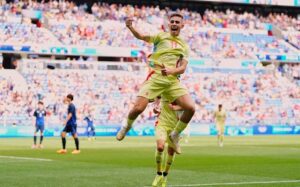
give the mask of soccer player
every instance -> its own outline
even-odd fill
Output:
[[[89,142],[91,139],[91,137],[90,136],[94,137],[92,139],[95,140],[95,129],[92,115],[89,111],[89,113],[84,119],[87,123],[87,127],[86,129]]]
[[[186,90],[180,83],[178,79],[179,75],[184,73],[188,63],[187,59],[189,50],[187,44],[179,36],[181,30],[184,26],[183,15],[174,12],[169,18],[169,32],[162,32],[153,36],[144,35],[138,32],[132,25],[133,20],[129,17],[126,21],[126,25],[136,38],[154,44],[154,51],[150,58],[150,64],[153,69],[139,91],[138,96],[133,107],[130,111],[127,119],[127,123],[123,125],[117,134],[116,138],[120,141],[124,138],[135,120],[145,109],[150,101],[155,100],[157,96],[162,96],[169,98],[171,102],[176,101],[177,104],[182,107],[184,112],[173,131],[170,134],[170,139],[174,144],[176,153],[180,154],[179,135],[186,127],[195,113],[195,109],[194,102]]]
[[[215,120],[218,133],[217,137],[219,146],[222,147],[223,147],[224,135],[224,129],[226,118],[226,113],[222,106],[222,104],[220,104],[219,103],[218,108],[214,113],[214,118]]]
[[[35,117],[35,123],[34,121],[35,126],[34,137],[34,144],[32,146],[33,149],[38,148],[43,148],[42,141],[43,143],[43,134],[45,126],[45,122],[46,112],[44,108],[44,105],[42,101],[39,101],[38,103],[38,107],[34,112],[33,116]],[[40,132],[40,141],[38,147],[37,144],[37,133]]]
[[[79,146],[79,141],[77,133],[77,124],[76,119],[77,121],[76,114],[76,110],[75,106],[72,102],[74,97],[73,96],[72,94],[68,94],[64,99],[64,103],[69,105],[68,106],[67,117],[65,122],[64,124],[64,128],[61,134],[62,142],[62,149],[58,150],[57,153],[62,154],[63,154],[67,153],[66,146],[66,133],[71,133],[74,139],[76,147],[76,149],[72,151],[72,154],[78,154],[80,153]]]
[[[152,184],[153,187],[162,186],[160,187],[165,187],[167,182],[167,177],[171,166],[174,160],[175,156],[175,152],[174,145],[171,141],[169,136],[176,126],[182,112],[180,107],[174,103],[170,103],[167,99],[163,98],[157,100],[155,105],[158,105],[154,109],[154,113],[158,113],[158,119],[156,122],[155,130],[156,134],[156,142],[157,146],[156,150],[155,157],[157,168],[157,174]],[[164,166],[164,170],[162,164],[163,163],[162,159],[165,148],[166,143],[168,144],[167,151],[167,157],[165,157]]]

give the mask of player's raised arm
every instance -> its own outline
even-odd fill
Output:
[[[149,42],[150,40],[150,36],[144,35],[139,32],[134,28],[132,24],[133,20],[132,18],[127,18],[125,22],[126,24],[126,26],[136,38],[144,41]]]

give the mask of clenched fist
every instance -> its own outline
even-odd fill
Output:
[[[126,27],[129,27],[127,28],[132,27],[132,25],[133,19],[131,18],[127,18],[125,22],[126,23]]]

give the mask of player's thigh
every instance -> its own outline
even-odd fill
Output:
[[[217,124],[217,130],[219,135],[224,134],[224,125],[222,124]]]
[[[183,108],[185,110],[193,111],[194,113],[195,109],[195,104],[192,98],[189,94],[184,94],[186,95],[183,95],[177,98],[176,100],[176,104],[177,104]]]
[[[38,133],[39,129],[38,125],[36,125],[34,130],[34,134]]]
[[[186,88],[182,85],[181,85],[179,81],[176,81],[174,82],[163,92],[162,97],[163,97],[173,102],[174,101],[178,99],[179,98],[180,98],[185,95],[188,95],[188,92]]]
[[[159,143],[163,143],[163,144],[167,141],[168,135],[167,129],[162,126],[156,126],[155,130],[156,140],[157,144],[159,141]]]
[[[66,134],[70,132],[71,132],[71,128],[70,125],[66,125],[63,129],[61,135],[63,136],[61,137],[66,137]]]
[[[40,130],[40,134],[43,135],[45,127],[43,126],[45,125],[42,125],[39,130]]]
[[[71,131],[70,131],[73,137],[76,138],[78,137],[77,132],[77,125],[75,125],[71,127]]]

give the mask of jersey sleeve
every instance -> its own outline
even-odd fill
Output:
[[[35,110],[33,114],[34,117],[37,117],[37,111]]]
[[[162,33],[159,33],[155,35],[151,35],[149,41],[149,43],[157,44],[161,39],[161,37]]]

